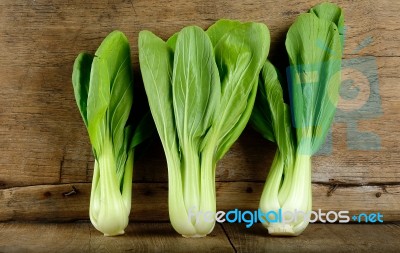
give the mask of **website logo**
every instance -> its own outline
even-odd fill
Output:
[[[316,211],[310,211],[306,212],[299,210],[289,211],[285,211],[281,209],[264,212],[260,209],[251,211],[252,210],[244,210],[244,211],[237,209],[230,210],[226,212],[222,211],[213,212],[209,211],[204,212],[200,211],[194,207],[190,208],[188,217],[189,221],[196,220],[196,222],[203,221],[211,223],[215,221],[219,223],[229,222],[230,223],[242,223],[246,224],[246,228],[250,228],[256,223],[280,223],[289,224],[304,220],[310,223],[314,223],[318,222],[323,223],[347,223],[351,222],[366,223],[383,223],[383,216],[380,212],[372,213],[362,213],[350,216],[349,211],[345,210],[339,211],[331,211],[325,212],[320,209]]]

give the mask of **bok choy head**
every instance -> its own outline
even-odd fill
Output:
[[[97,50],[94,56],[83,52],[76,58],[73,69],[72,80],[76,101],[80,112],[88,132],[95,160],[90,201],[90,220],[96,229],[109,236],[123,234],[128,223],[131,206],[131,196],[134,148],[151,133],[151,117],[144,117],[137,126],[129,123],[128,119],[130,115],[133,99],[133,87],[131,67],[130,50],[128,40],[122,32],[114,31],[107,36]]]
[[[258,75],[269,51],[269,31],[265,25],[257,23],[244,23],[228,20],[220,20],[210,27],[206,32],[195,26],[186,27],[174,35],[166,42],[149,31],[142,31],[139,35],[139,58],[142,75],[151,111],[165,152],[168,168],[169,194],[169,214],[172,225],[177,232],[187,237],[197,237],[204,236],[211,232],[215,223],[216,202],[215,197],[215,170],[217,161],[222,158],[239,136],[248,121],[254,104],[257,87]]]
[[[278,148],[264,187],[260,202],[260,209],[266,213],[270,211],[282,212],[284,216],[281,222],[272,222],[267,220],[263,223],[271,235],[299,235],[308,225],[312,203],[311,180],[311,158],[321,147],[324,142],[332,122],[338,101],[341,78],[341,63],[343,43],[344,20],[342,11],[338,6],[328,3],[323,3],[311,9],[309,13],[300,15],[289,29],[285,43],[289,58],[290,65],[287,69],[287,82],[290,100],[290,106],[283,101],[282,86],[287,83],[280,78],[277,70],[267,61],[264,65],[260,78],[259,89],[256,104],[252,116],[252,122],[256,130],[260,132],[266,139],[277,143]]]

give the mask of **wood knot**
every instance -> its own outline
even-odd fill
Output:
[[[144,193],[145,196],[152,196],[153,194],[153,193],[150,189],[146,189]]]
[[[252,193],[253,191],[252,187],[247,187],[246,190],[247,193]]]
[[[377,198],[381,197],[382,193],[380,192],[378,192],[375,194],[376,198]]]
[[[44,198],[48,198],[51,197],[52,193],[51,195],[51,192],[47,191],[43,193]]]

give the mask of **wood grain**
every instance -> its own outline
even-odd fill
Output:
[[[90,193],[90,183],[77,183],[70,184],[20,187],[0,190],[0,221],[20,220],[31,221],[70,221],[88,219],[88,213]],[[313,184],[313,211],[320,209],[325,212],[346,210],[352,214],[379,212],[384,215],[383,221],[395,221],[400,220],[400,186],[366,186],[330,185]],[[166,183],[134,183],[133,190],[131,220],[136,221],[169,221],[167,201],[168,191]],[[236,208],[240,210],[257,210],[263,186],[263,183],[247,182],[220,182],[216,184],[217,190],[217,210],[231,210]]]
[[[114,237],[105,237],[93,228],[91,224],[86,222],[78,222],[76,223],[59,224],[51,223],[44,224],[30,223],[0,223],[0,248],[2,252],[114,252],[222,252],[347,252],[397,252],[400,245],[398,238],[400,234],[400,227],[399,223],[379,225],[360,225],[354,224],[342,225],[332,224],[328,225],[322,224],[311,224],[300,237],[272,237],[266,235],[266,230],[259,224],[248,229],[241,224],[225,224],[216,226],[210,235],[201,239],[190,239],[184,238],[175,233],[170,225],[166,223],[132,223],[127,227],[125,235]]]
[[[8,224],[0,223],[0,246],[1,252],[89,252],[90,234],[91,229],[88,223],[65,224],[28,224],[8,223]]]
[[[220,226],[216,226],[213,232],[208,236],[202,239],[190,239],[184,238],[177,234],[168,223],[135,223],[128,225],[124,235],[116,237],[105,237],[90,224],[91,223],[83,223],[57,224],[52,223],[48,224],[22,223],[0,223],[0,248],[1,252],[106,252],[197,252],[200,247],[202,252],[233,252],[233,250]]]
[[[300,237],[272,237],[267,235],[267,230],[258,224],[247,230],[243,224],[232,224],[224,223],[223,226],[236,252],[252,252],[256,253],[261,252],[328,252],[398,252],[400,245],[399,239],[400,233],[400,228],[399,224],[374,225],[370,224],[366,225],[350,224],[343,225],[335,224],[313,224],[308,227]]]
[[[165,1],[140,0],[88,1],[5,0],[0,2],[0,187],[0,220],[69,220],[87,218],[89,187],[93,171],[93,159],[87,134],[74,100],[71,82],[72,63],[80,51],[94,52],[105,36],[114,29],[120,29],[127,35],[131,43],[134,75],[137,88],[135,100],[145,100],[138,63],[137,38],[139,30],[148,29],[165,39],[185,26],[193,24],[206,28],[219,18],[227,18],[265,22],[271,31],[271,59],[284,67],[281,61],[286,31],[296,17],[320,1],[249,1]],[[367,74],[379,87],[372,93],[379,98],[372,106],[373,115],[369,106],[353,111],[354,121],[348,114],[337,118],[332,129],[332,149],[330,154],[316,156],[313,160],[313,174],[315,207],[343,207],[358,210],[378,210],[381,205],[390,220],[399,219],[398,192],[400,184],[400,130],[399,126],[400,110],[400,77],[398,69],[400,62],[400,21],[398,17],[400,1],[351,1],[334,1],[343,7],[346,17],[346,35],[345,58],[362,62],[371,57],[377,64]],[[260,191],[275,151],[274,145],[260,138],[249,126],[224,158],[219,162],[216,177],[218,184],[219,203],[225,208],[225,203],[243,201],[242,207],[256,208]],[[133,194],[146,204],[136,206],[133,210],[133,217],[140,216],[154,207],[148,200],[162,199],[160,206],[163,210],[143,220],[166,220],[166,191],[167,171],[163,151],[158,140],[153,140],[143,157],[139,155],[135,165],[134,180],[137,185]],[[351,122],[356,124],[357,133],[371,133],[379,138],[379,150],[354,150],[350,148],[349,131]],[[248,199],[237,186],[255,182],[253,198]],[[63,197],[62,193],[71,189],[71,185],[82,187],[80,194],[70,198]],[[347,78],[353,79],[357,69],[357,64],[348,66]],[[356,135],[352,137],[368,148],[375,144]],[[338,191],[329,198],[324,195],[333,185],[339,185]],[[347,101],[351,105],[359,102],[359,98]],[[374,193],[384,193],[380,198],[374,198]],[[392,189],[394,193],[387,194],[383,189]],[[50,197],[44,197],[46,192],[52,193]]]

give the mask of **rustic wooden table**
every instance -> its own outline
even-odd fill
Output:
[[[266,235],[266,230],[261,226],[255,226],[248,230],[243,226],[236,224],[229,224],[217,225],[212,233],[204,238],[184,238],[177,234],[168,223],[131,223],[126,230],[126,234],[118,237],[105,237],[89,223],[85,222],[77,223],[52,223],[48,224],[26,223],[0,223],[0,252],[7,252],[112,252],[246,252],[250,253],[265,252],[328,252],[399,252],[400,244],[400,223],[396,223],[381,225],[366,224],[362,225],[347,224],[343,225],[335,224],[311,224],[300,237],[272,237]]]
[[[0,224],[0,252],[117,251],[237,251],[242,252],[275,251],[289,252],[294,251],[397,251],[400,229],[398,223],[389,223],[382,225],[313,225],[299,238],[274,238],[265,236],[265,230],[258,226],[246,231],[238,225],[217,225],[213,234],[204,240],[186,240],[176,235],[167,223],[153,223],[168,221],[167,202],[167,172],[162,148],[157,140],[152,143],[147,153],[137,159],[134,174],[132,221],[139,222],[130,225],[125,236],[114,238],[104,238],[87,223],[40,223],[45,222],[69,222],[88,219],[88,207],[93,166],[93,159],[87,133],[76,106],[71,85],[72,63],[80,51],[94,52],[104,37],[115,28],[124,31],[131,43],[134,76],[138,91],[136,99],[144,99],[138,63],[137,37],[139,30],[148,29],[165,39],[185,26],[193,24],[206,28],[221,17],[267,23],[271,33],[271,60],[277,62],[283,55],[286,30],[299,14],[321,1],[274,1],[270,0],[214,1],[117,0],[103,1],[1,0],[0,5],[0,221],[7,222]],[[316,156],[313,160],[313,209],[334,210],[349,210],[351,214],[366,212],[381,212],[386,223],[400,221],[400,73],[399,69],[400,59],[400,1],[343,0],[335,1],[345,10],[346,32],[343,79],[355,81],[344,86],[342,97],[332,130],[331,141],[324,154]],[[218,209],[256,209],[264,181],[275,151],[274,145],[264,140],[249,127],[218,166],[216,178]]]

